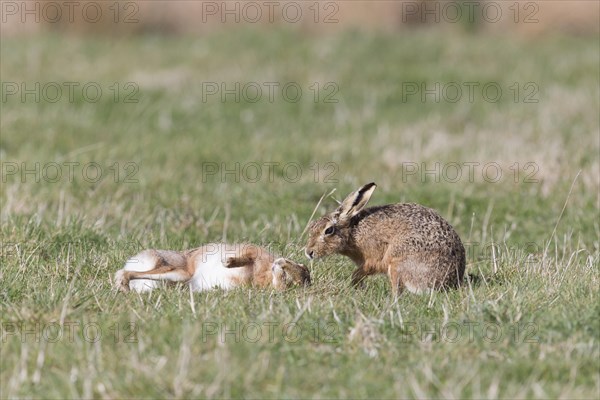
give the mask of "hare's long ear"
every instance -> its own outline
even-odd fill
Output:
[[[365,207],[376,187],[375,183],[372,182],[365,185],[359,189],[349,194],[334,213],[334,217],[339,222],[343,222],[347,221],[362,210]]]

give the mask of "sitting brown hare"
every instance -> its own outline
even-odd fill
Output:
[[[400,294],[405,288],[414,293],[426,293],[434,289],[454,288],[461,285],[465,269],[465,250],[460,238],[452,226],[435,211],[429,208],[413,203],[402,203],[364,208],[376,187],[375,183],[369,183],[349,195],[336,210],[313,222],[309,227],[309,236],[305,252],[310,260],[333,254],[341,254],[352,259],[357,266],[352,275],[353,286],[359,285],[366,276],[383,272],[389,276],[394,295]]]

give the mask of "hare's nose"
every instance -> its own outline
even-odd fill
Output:
[[[313,259],[314,251],[310,250],[312,251],[305,250],[305,253],[308,258],[312,260]]]

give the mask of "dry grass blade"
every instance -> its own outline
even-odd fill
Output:
[[[331,196],[336,190],[334,187],[328,194],[324,193],[319,200],[312,213],[303,231],[300,236],[300,239],[302,239],[306,233],[315,214],[324,198]]]

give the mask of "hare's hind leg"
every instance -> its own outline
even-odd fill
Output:
[[[124,268],[115,274],[115,280],[122,291],[127,291],[130,289],[139,292],[143,292],[150,291],[158,286],[160,281],[168,281],[177,282],[184,281],[191,278],[191,274],[188,270],[186,257],[182,254],[178,252],[165,250],[145,250],[128,260]]]
[[[151,290],[154,286],[152,281],[137,281],[133,287],[130,287],[129,277],[128,272],[135,271],[142,272],[149,271],[155,268],[159,265],[159,252],[152,250],[145,250],[127,260],[124,266],[121,270],[117,271],[114,277],[115,283],[118,289],[124,292],[127,292],[131,289],[138,291],[142,291]]]
[[[410,292],[416,294],[429,294],[433,288],[435,283],[435,271],[432,267],[431,262],[427,257],[419,254],[411,254],[399,260],[394,264],[396,267],[399,274],[399,278],[404,288],[405,288]]]
[[[130,290],[129,281],[130,280],[126,279],[125,275],[127,271],[125,269],[121,269],[116,272],[114,278],[115,283],[117,288],[118,289],[123,292],[127,292]]]
[[[144,279],[156,281],[185,282],[191,279],[192,275],[185,269],[176,267],[169,265],[163,265],[149,271],[142,272],[134,271],[126,271],[124,275],[127,281],[138,279]]]

